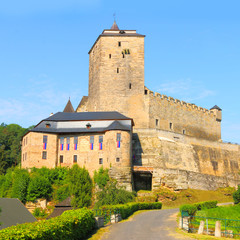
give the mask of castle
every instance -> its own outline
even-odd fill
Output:
[[[96,40],[89,52],[89,91],[88,96],[84,96],[75,112],[69,99],[63,113],[58,113],[42,121],[33,129],[23,137],[22,156],[22,167],[27,168],[35,166],[39,167],[43,166],[54,167],[59,165],[70,166],[75,162],[89,169],[91,173],[100,166],[110,168],[110,174],[129,189],[155,189],[163,185],[177,189],[195,188],[200,189],[212,189],[225,186],[237,186],[240,180],[239,176],[240,146],[236,144],[223,143],[221,139],[221,130],[222,110],[216,105],[210,110],[151,91],[145,86],[144,71],[144,35],[139,34],[134,30],[120,30],[115,21],[111,28],[103,31]],[[79,148],[75,149],[76,144],[79,144]]]

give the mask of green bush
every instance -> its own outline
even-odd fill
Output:
[[[126,219],[127,218],[135,212],[139,210],[145,210],[156,209],[160,209],[162,208],[162,204],[161,202],[145,203],[138,203],[134,202],[136,203],[119,204],[115,205],[109,205],[103,206],[99,209],[109,209],[114,210],[119,209],[121,214],[122,219]]]
[[[38,198],[41,198],[50,199],[52,192],[53,191],[52,186],[49,180],[42,176],[35,176],[31,178],[30,177],[30,182],[28,188],[28,197],[27,195],[28,201],[34,201]]]
[[[35,208],[33,212],[33,215],[38,218],[40,217],[44,217],[47,216],[46,210],[45,210],[41,208]]]
[[[236,204],[240,203],[240,187],[238,184],[238,188],[237,191],[234,192],[233,195],[234,204]]]
[[[72,206],[76,208],[87,207],[91,205],[92,190],[93,186],[92,181],[88,172],[85,168],[81,168],[76,164],[75,163],[71,169],[69,169],[68,175],[69,187],[72,198],[71,202]]]
[[[111,179],[110,179],[107,184],[101,191],[97,192],[96,197],[97,201],[95,205],[97,207],[99,207],[105,205],[110,205],[123,204],[125,203],[134,201],[135,196],[136,195],[132,192],[127,191],[122,187],[117,186],[117,182],[115,180]]]
[[[188,212],[189,215],[194,216],[197,211],[197,207],[194,205],[189,204],[185,204],[185,205],[180,206],[180,212],[184,212],[182,211]]]
[[[66,185],[63,185],[57,188],[55,192],[56,195],[55,198],[57,200],[60,202],[64,200],[71,195],[70,192],[69,184],[64,184]]]
[[[97,172],[95,169],[94,174],[94,183],[95,183],[100,187],[98,188],[103,189],[107,184],[110,179],[108,172],[108,169],[103,169],[103,167],[101,167]]]
[[[55,240],[67,240],[71,239],[75,240],[80,239],[85,239],[88,234],[92,231],[95,225],[95,221],[94,216],[92,211],[85,208],[81,209],[68,211],[64,212],[61,216],[49,219],[50,220],[43,220],[39,222],[21,224],[4,229],[0,233],[0,239],[10,239],[21,240],[25,239],[32,240],[44,240],[48,239]]]
[[[217,207],[217,203],[219,202],[216,201],[204,201],[206,202],[201,202],[193,204],[193,205],[197,207],[197,210],[201,210],[215,208]]]

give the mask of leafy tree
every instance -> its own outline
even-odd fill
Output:
[[[18,169],[13,172],[15,173],[14,175],[12,187],[11,197],[13,198],[17,198],[22,202],[25,204],[27,200],[27,191],[30,178],[29,175],[28,171],[24,169]]]
[[[116,180],[110,179],[107,184],[101,191],[96,194],[97,199],[96,206],[99,207],[104,205],[108,205],[123,204],[125,203],[134,201],[135,195],[133,192],[130,192],[126,191],[123,187],[119,187],[118,188]]]
[[[240,203],[240,187],[238,184],[238,187],[237,192],[236,190],[233,194],[234,204],[236,204]]]
[[[95,169],[94,174],[94,182],[98,185],[100,189],[103,189],[107,184],[110,179],[108,172],[108,169],[103,169],[103,167],[101,167],[97,172]]]
[[[41,198],[50,199],[53,189],[51,184],[49,180],[42,176],[34,176],[30,178],[29,186],[28,187],[28,194],[27,199],[30,201],[34,201],[38,198]]]
[[[0,174],[6,173],[6,171],[9,167],[14,166],[15,166],[20,163],[21,155],[21,140],[24,134],[32,127],[28,128],[23,128],[20,126],[16,124],[11,124],[7,125],[3,123],[0,126]]]
[[[85,168],[81,168],[76,164],[74,164],[72,168],[69,170],[68,174],[68,178],[70,191],[72,198],[71,203],[73,207],[78,208],[86,207],[90,206],[91,203],[92,191],[93,186],[92,181],[88,172]]]

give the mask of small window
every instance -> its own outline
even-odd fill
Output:
[[[146,90],[144,92],[146,96],[148,94],[148,90]]]
[[[121,141],[121,133],[117,133],[117,141]]]
[[[183,130],[183,134],[186,134],[186,132],[187,131]]]
[[[173,125],[171,122],[169,125],[170,130],[171,128],[172,130]]]
[[[25,146],[25,137],[23,141],[23,146]]]
[[[103,158],[99,158],[99,164],[103,164]]]
[[[77,155],[74,155],[73,158],[73,162],[76,163],[77,163]]]
[[[124,52],[123,54],[122,52],[122,57],[125,58]]]
[[[131,89],[132,85],[133,84],[129,83],[129,89]]]
[[[90,150],[93,150],[94,142],[94,136],[90,136]]]
[[[46,128],[50,128],[51,126],[51,124],[49,123],[47,123],[45,124]]]
[[[118,46],[121,47],[121,42],[118,42]]]
[[[60,140],[60,150],[62,151],[64,147],[64,137],[61,137]]]
[[[158,127],[159,121],[160,120],[156,119],[156,127]]]
[[[42,159],[47,159],[47,151],[43,151],[42,154]]]
[[[117,68],[117,73],[119,73],[119,68]]]
[[[111,59],[111,54],[109,54],[109,59]]]
[[[43,138],[43,149],[46,150],[47,148],[47,144],[48,136],[44,135]]]
[[[120,162],[120,158],[116,158],[116,162]]]
[[[70,149],[70,137],[67,137],[67,139],[66,150],[69,151]]]
[[[99,136],[99,150],[102,150],[103,142],[103,136]]]
[[[63,155],[60,155],[60,163],[63,163]]]
[[[78,137],[76,135],[74,138],[74,150],[77,150],[78,144]]]

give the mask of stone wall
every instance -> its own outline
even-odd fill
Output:
[[[165,182],[168,186],[178,188],[185,188],[190,187],[200,189],[208,189],[212,186],[214,188],[221,185],[225,186],[228,184],[236,186],[239,181],[240,147],[237,145],[222,143],[214,141],[203,140],[187,136],[182,134],[178,134],[161,130],[148,129],[135,129],[133,136],[133,165],[149,167],[154,170],[153,173],[153,187],[159,185],[165,178]]]

